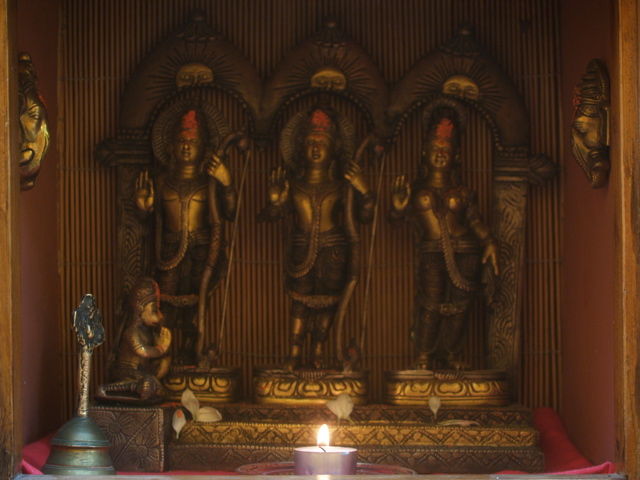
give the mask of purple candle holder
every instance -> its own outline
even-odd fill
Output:
[[[357,472],[357,449],[345,447],[325,446],[297,447],[294,452],[294,475],[355,475]]]

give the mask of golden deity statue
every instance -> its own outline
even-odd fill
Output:
[[[441,106],[434,109],[426,120],[421,174],[410,186],[404,175],[396,178],[392,185],[392,208],[389,217],[394,220],[410,217],[417,229],[414,320],[411,335],[416,353],[415,369],[434,369],[434,360],[440,360],[447,369],[466,369],[461,360],[462,341],[467,328],[472,303],[480,289],[482,264],[491,265],[494,275],[498,275],[498,245],[480,214],[475,192],[459,181],[460,133],[460,114],[453,108]]]
[[[327,107],[316,107],[293,118],[282,135],[281,142],[286,168],[280,167],[272,171],[269,181],[269,203],[259,217],[264,220],[275,220],[286,216],[290,221],[290,229],[286,236],[288,242],[284,264],[285,288],[291,299],[290,316],[291,325],[290,352],[284,369],[293,370],[303,365],[303,343],[308,333],[311,338],[310,365],[318,369],[328,368],[333,364],[326,354],[326,342],[337,312],[344,309],[359,275],[357,269],[359,240],[354,221],[367,222],[373,220],[374,196],[367,183],[359,165],[351,159],[344,143],[354,139],[347,139],[345,130],[337,119],[337,113]]]
[[[136,183],[135,201],[139,211],[146,213],[155,212],[156,235],[155,248],[155,277],[159,285],[168,326],[180,332],[176,362],[185,365],[195,365],[203,359],[204,305],[211,288],[218,283],[224,274],[227,258],[223,248],[222,219],[233,220],[237,201],[237,196],[229,170],[220,156],[213,153],[205,116],[200,110],[189,109],[177,118],[167,149],[167,170],[152,181],[147,171],[141,173]]]
[[[110,383],[99,387],[97,397],[102,400],[121,401],[133,403],[152,403],[162,400],[165,394],[160,380],[168,373],[171,361],[169,350],[172,336],[170,330],[162,325],[163,316],[160,310],[160,295],[157,283],[152,278],[143,278],[134,288],[130,295],[128,316],[120,331],[114,349],[115,358],[111,359],[108,374]]]

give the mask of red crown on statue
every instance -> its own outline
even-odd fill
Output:
[[[445,117],[445,118],[440,119],[436,127],[435,135],[437,139],[446,141],[450,142],[453,138],[454,125],[451,119]]]
[[[182,116],[180,122],[179,131],[183,133],[187,138],[194,138],[198,135],[199,129],[199,123],[197,119],[195,110],[189,110],[186,114]]]
[[[312,112],[307,133],[308,134],[315,134],[326,135],[333,138],[337,135],[336,127],[333,121],[325,111],[321,109],[317,109]]]

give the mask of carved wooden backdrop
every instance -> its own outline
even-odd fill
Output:
[[[204,11],[208,23],[247,57],[264,81],[285,54],[322,27],[323,17],[332,16],[344,31],[370,54],[390,87],[422,57],[452,37],[463,23],[471,26],[478,39],[514,81],[525,100],[531,119],[531,150],[560,160],[557,6],[554,0],[447,0],[435,1],[401,0],[224,0],[210,1],[130,0],[114,2],[109,0],[67,0],[62,2],[60,88],[60,229],[63,321],[66,400],[69,413],[75,398],[77,357],[76,340],[70,329],[70,316],[85,292],[94,293],[108,332],[115,333],[115,314],[121,290],[116,273],[116,172],[93,161],[93,150],[99,142],[115,135],[121,95],[136,66],[162,39],[187,21],[188,13],[196,7]],[[412,350],[408,335],[413,301],[413,238],[409,227],[394,229],[386,223],[391,179],[403,172],[415,176],[421,151],[419,112],[408,119],[389,154],[381,180],[375,167],[367,168],[370,185],[382,184],[369,291],[365,294],[371,228],[362,229],[365,268],[347,315],[347,337],[358,336],[365,311],[367,324],[363,364],[371,373],[374,400],[380,398],[383,371],[408,367]],[[250,163],[239,221],[234,264],[231,272],[223,362],[242,366],[248,395],[253,365],[277,363],[286,355],[288,338],[287,301],[281,283],[282,225],[255,224],[255,216],[266,201],[266,171],[281,163],[275,137],[267,148],[255,151]],[[559,250],[560,184],[558,178],[542,187],[531,187],[528,195],[523,294],[520,401],[526,405],[559,407],[560,385]],[[472,115],[463,142],[463,177],[479,194],[481,210],[491,224],[490,183],[491,139],[487,125],[476,115]],[[469,335],[467,358],[475,367],[482,367],[484,321],[478,307]],[[95,351],[94,385],[102,380],[110,341]],[[230,104],[225,110],[233,129],[246,123],[241,110]],[[219,319],[225,286],[213,295],[209,317]],[[239,161],[231,164],[239,179]]]

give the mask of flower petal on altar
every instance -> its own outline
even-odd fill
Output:
[[[216,422],[222,420],[221,413],[216,409],[212,407],[206,406],[199,409],[197,420],[203,422]]]
[[[429,407],[434,415],[434,419],[437,418],[437,413],[441,406],[441,399],[437,396],[434,395],[429,398],[428,403]]]
[[[191,390],[187,388],[182,394],[181,398],[181,402],[188,410],[191,414],[194,420],[198,420],[198,413],[200,409],[200,404],[198,400],[194,394]]]
[[[179,407],[174,413],[172,419],[172,424],[173,428],[176,432],[176,438],[180,438],[179,437],[180,432],[186,423],[186,419],[183,411]]]

